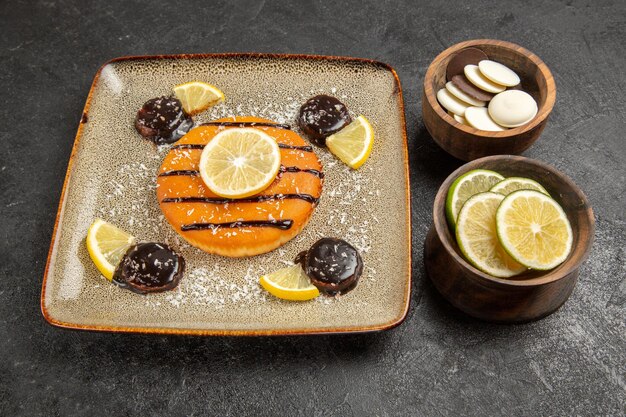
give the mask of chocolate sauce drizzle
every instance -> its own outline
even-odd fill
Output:
[[[290,149],[297,150],[305,152],[313,152],[313,148],[310,146],[300,146],[278,143],[279,148],[284,149]],[[172,146],[171,150],[180,149],[204,149],[205,145],[203,144],[180,144]]]
[[[178,144],[180,145],[175,145],[171,148],[172,150],[177,149],[204,149],[205,145],[203,144]]]
[[[201,126],[214,126],[237,127],[271,127],[288,130],[292,130],[290,126],[286,124],[282,124],[266,122],[220,122],[214,121],[210,122],[202,123]]]
[[[291,145],[279,143],[278,146],[283,149],[290,149],[303,151],[308,152],[313,152],[313,148],[310,146],[301,146]]]
[[[293,220],[285,219],[287,220],[261,220],[239,221],[223,223],[200,223],[188,224],[181,226],[181,231],[211,230],[215,230],[221,227],[226,228],[253,227],[274,227],[282,230],[286,230],[290,229],[293,223]]]
[[[286,167],[281,165],[280,170],[281,174],[285,172],[294,173],[303,172],[311,174],[316,176],[321,179],[324,178],[324,173],[320,171],[313,169],[305,169],[293,166]],[[172,170],[170,171],[166,171],[158,174],[159,177],[176,176],[196,176],[200,175],[199,171],[195,170]]]
[[[245,202],[245,203],[256,202],[263,202],[277,199],[281,200],[286,199],[300,199],[315,204],[319,201],[319,199],[308,194],[275,194],[273,195],[261,195],[253,197],[234,199],[207,197],[184,197],[166,198],[161,201],[163,203],[198,203],[221,204]]]
[[[176,176],[196,176],[200,175],[199,171],[195,170],[173,170],[164,172],[158,174],[159,177]]]
[[[287,172],[292,173],[304,172],[307,173],[314,175],[321,179],[325,178],[324,177],[324,173],[320,171],[313,169],[305,169],[293,166],[286,167],[281,165],[280,170],[281,173]]]

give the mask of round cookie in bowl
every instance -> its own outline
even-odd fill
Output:
[[[520,154],[534,143],[539,137],[545,126],[556,99],[556,87],[551,72],[539,57],[522,47],[509,42],[486,39],[478,39],[459,43],[445,50],[434,59],[427,71],[423,85],[422,110],[425,126],[436,143],[447,152],[456,158],[467,161],[490,155],[505,154]],[[498,86],[499,93],[520,89],[529,94],[536,103],[537,111],[531,120],[519,126],[492,131],[480,129],[457,121],[437,99],[437,93],[442,89],[446,89],[447,82],[452,82],[452,86],[478,101],[489,101],[498,95],[495,89],[489,91],[481,90],[481,81]],[[468,48],[477,48],[484,52],[493,63],[482,61],[477,64],[471,63],[466,66],[467,72],[479,85],[473,84],[466,74],[456,74],[449,80],[446,73],[448,65],[458,55]],[[511,85],[516,78],[499,66],[510,69],[521,80],[517,86],[506,86],[495,83],[479,70],[482,65],[486,73],[493,78]]]

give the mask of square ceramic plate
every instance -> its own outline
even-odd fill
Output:
[[[376,331],[399,325],[406,316],[411,292],[410,256],[411,252],[407,144],[401,86],[395,71],[384,63],[352,58],[288,55],[224,54],[118,58],[104,65],[95,76],[75,141],[63,189],[43,283],[41,304],[44,316],[51,324],[68,328],[108,331],[210,335],[270,335]],[[322,93],[334,95],[344,102],[355,116],[363,113],[371,122],[377,135],[371,157],[359,171],[350,170],[325,149],[315,148],[326,173],[321,199],[308,225],[297,237],[271,253],[253,257],[233,259],[210,255],[184,243],[162,217],[155,195],[156,173],[168,147],[157,148],[134,131],[135,112],[150,98],[171,94],[173,86],[192,80],[206,81],[219,87],[226,94],[226,101],[195,117],[199,123],[227,116],[253,115],[292,125],[296,131],[295,116],[301,104],[311,96]],[[179,250],[188,262],[185,274],[177,290],[144,296],[123,290],[105,280],[92,264],[84,244],[88,228],[97,216],[117,225],[144,241],[165,241]],[[308,302],[289,302],[276,299],[259,288],[258,276],[284,266],[323,235],[344,238],[360,250],[366,267],[357,288],[348,294],[334,298],[323,296]]]

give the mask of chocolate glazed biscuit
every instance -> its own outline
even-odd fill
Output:
[[[326,95],[319,95],[309,99],[301,106],[298,117],[298,124],[304,133],[318,146],[325,146],[327,137],[337,132],[349,124],[352,120],[347,108],[344,104],[334,97]]]
[[[178,254],[165,244],[159,243],[146,242],[137,244],[128,249],[114,273],[113,282],[119,286],[141,294],[167,291],[176,287],[183,275],[185,264],[184,258]]]
[[[330,295],[334,295],[338,293],[344,294],[355,288],[362,273],[363,269],[363,263],[359,253],[354,247],[342,239],[330,238],[322,238],[312,245],[310,249],[297,255],[295,262],[301,264],[304,271],[310,279],[313,284],[321,291]]]
[[[176,141],[186,134],[193,126],[193,121],[191,117],[184,112],[181,103],[177,98],[163,97],[154,98],[147,101],[138,112],[135,121],[135,126],[137,130],[141,135],[157,144],[163,144],[172,143]]]

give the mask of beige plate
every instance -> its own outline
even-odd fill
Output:
[[[104,65],[95,77],[75,141],[63,189],[43,283],[41,306],[46,320],[60,327],[107,331],[212,335],[268,335],[374,331],[390,328],[403,322],[408,309],[411,287],[410,260],[411,252],[407,146],[402,93],[395,70],[383,63],[351,58],[289,55],[217,54],[118,58]],[[226,94],[226,101],[195,117],[198,123],[232,115],[255,115],[295,126],[295,116],[300,106],[308,97],[321,93],[332,94],[344,102],[355,116],[363,113],[375,127],[376,139],[371,157],[359,171],[350,170],[324,149],[316,148],[326,174],[321,201],[303,232],[284,246],[268,254],[247,258],[229,259],[207,254],[184,243],[164,220],[155,197],[156,172],[167,149],[158,149],[136,132],[133,123],[137,110],[148,98],[170,94],[174,85],[193,80],[206,81],[219,87]],[[165,241],[177,248],[187,260],[187,268],[178,288],[170,292],[141,296],[112,285],[97,272],[85,248],[86,231],[96,216],[113,223],[145,241]],[[363,255],[365,270],[357,288],[344,296],[333,298],[321,296],[311,302],[287,302],[274,298],[259,287],[258,276],[281,267],[322,236],[342,237],[357,247]]]

